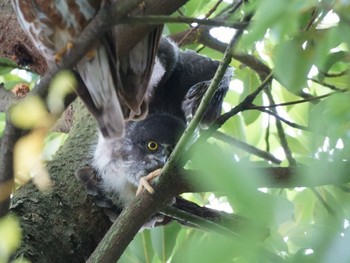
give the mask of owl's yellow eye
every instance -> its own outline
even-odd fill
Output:
[[[147,144],[147,148],[152,151],[156,151],[158,148],[158,144],[154,141],[149,141]]]

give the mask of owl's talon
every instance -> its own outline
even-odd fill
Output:
[[[138,195],[143,191],[141,190],[145,189],[151,194],[155,193],[153,188],[147,180],[143,177],[141,179],[140,177],[139,185],[137,190],[136,195]]]
[[[151,194],[155,193],[153,188],[150,184],[150,183],[148,182],[157,177],[161,174],[161,169],[158,169],[150,173],[146,176],[140,178],[138,188],[136,192],[136,195],[138,195],[143,191],[141,190],[145,189]]]
[[[57,52],[54,57],[56,64],[59,64],[61,62],[62,58],[66,52],[71,50],[72,49],[74,45],[71,41],[67,42],[66,46]]]

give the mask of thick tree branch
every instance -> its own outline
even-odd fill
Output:
[[[347,172],[350,168],[350,162],[332,162],[326,163],[322,161],[315,160],[313,164],[309,166],[299,167],[278,167],[256,168],[250,168],[251,173],[248,173],[246,167],[241,167],[241,164],[237,163],[232,165],[225,176],[232,178],[237,178],[237,182],[243,178],[248,181],[250,185],[256,189],[261,188],[284,188],[307,187],[315,187],[327,185],[340,185],[350,183],[350,176]],[[227,188],[223,189],[217,186],[217,184],[211,184],[210,181],[215,180],[216,176],[205,171],[178,169],[172,172],[172,175],[179,179],[174,185],[175,191],[177,195],[190,192],[212,192],[227,191]],[[247,173],[243,174],[238,174],[234,172],[240,169],[247,171]],[[337,174],[333,172],[337,170]],[[316,166],[320,169],[315,169]],[[203,183],[207,181],[210,183]]]
[[[174,34],[170,36],[177,43],[186,36],[186,40],[181,44],[186,45],[197,43],[202,44],[208,47],[218,51],[224,53],[226,46],[226,44],[216,39],[210,35],[208,26],[200,26],[198,29],[194,30],[189,29],[189,30]],[[257,74],[266,76],[270,74],[271,69],[254,56],[248,54],[244,54],[233,52],[232,57],[237,60],[254,70]],[[189,31],[192,34],[188,34]]]

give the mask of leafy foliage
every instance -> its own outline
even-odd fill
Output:
[[[295,1],[257,0],[246,5],[241,14],[249,11],[253,11],[253,20],[240,42],[237,51],[252,54],[272,70],[275,78],[270,86],[271,96],[264,92],[260,93],[254,101],[255,108],[249,108],[227,121],[221,129],[226,134],[261,149],[267,150],[282,161],[282,166],[288,166],[286,147],[291,150],[291,157],[300,165],[308,166],[302,176],[317,178],[317,174],[321,174],[329,162],[348,161],[349,129],[349,82],[348,65],[349,34],[344,33],[349,29],[348,21],[350,4],[344,2],[328,1]],[[259,166],[271,166],[272,163],[235,146],[216,140],[210,140],[212,145],[200,145],[191,162],[191,167],[204,170],[212,176],[199,182],[223,189],[234,212],[248,218],[256,224],[270,227],[270,235],[259,245],[255,242],[245,243],[239,238],[229,238],[210,233],[183,227],[178,230],[176,244],[171,255],[166,259],[152,256],[148,262],[192,262],[276,262],[280,261],[293,262],[329,262],[335,258],[341,262],[349,262],[350,256],[346,248],[349,237],[349,223],[348,186],[331,185],[290,189],[256,189],[252,183],[252,162]],[[234,81],[225,102],[225,111],[233,107],[258,88],[265,76],[234,59],[231,64],[235,69]],[[203,2],[195,5],[191,2],[181,10],[185,16],[203,17],[217,1],[206,1],[206,8],[200,7]],[[282,133],[276,125],[279,120],[261,110],[272,112],[275,108],[278,117],[289,122],[282,124]],[[167,28],[169,34],[185,30],[183,25],[172,25]],[[230,3],[221,4],[211,17],[217,17]],[[200,52],[214,58],[212,50],[204,48]],[[333,175],[345,172],[340,168],[332,171]],[[286,144],[280,144],[281,136],[285,138]],[[284,106],[272,107],[281,103],[291,103]],[[134,246],[139,241],[139,237],[129,246]],[[204,197],[200,202],[209,203]],[[126,253],[132,255],[129,247]],[[223,29],[220,34],[228,34]],[[155,253],[153,248],[147,253]],[[134,258],[133,262],[143,262]]]
[[[349,31],[350,5],[347,1],[315,0],[251,0],[237,10],[230,12],[237,3],[233,1],[202,0],[189,2],[181,10],[181,14],[191,17],[203,17],[213,10],[210,18],[222,18],[228,21],[239,22],[242,17],[251,12],[253,18],[234,53],[251,55],[245,63],[238,59],[232,60],[231,65],[235,70],[234,80],[225,101],[224,110],[228,111],[237,105],[258,88],[269,72],[264,72],[263,64],[272,70],[274,79],[264,90],[257,95],[253,104],[231,118],[219,129],[223,133],[268,153],[279,159],[284,167],[292,164],[292,160],[304,169],[302,175],[306,180],[297,188],[257,188],[256,185],[267,183],[252,181],[264,176],[252,168],[277,166],[276,162],[258,155],[256,151],[243,148],[224,140],[210,139],[210,144],[197,145],[195,154],[188,167],[205,170],[210,176],[197,183],[222,189],[223,193],[217,194],[216,203],[229,205],[234,212],[245,217],[257,225],[270,228],[269,236],[262,238],[244,229],[240,236],[222,235],[172,224],[139,233],[124,254],[120,262],[291,262],[329,262],[335,259],[339,262],[350,262],[350,253],[348,249],[350,220],[349,185],[322,185],[312,187],[306,184],[311,180],[317,183],[318,175],[323,174],[330,163],[343,163],[349,160],[350,133],[349,56],[350,36]],[[0,79],[8,89],[23,79],[10,73],[15,66],[10,62],[0,59]],[[193,43],[190,47],[211,58],[222,59],[222,54],[199,43]],[[169,35],[184,31],[190,27],[183,24],[169,24],[164,31]],[[187,196],[202,204],[209,204],[208,194]],[[340,166],[329,173],[330,177],[349,173]],[[62,138],[51,135],[54,148]],[[254,68],[253,58],[263,63]],[[230,34],[222,28],[220,35],[226,37]],[[0,115],[0,129],[4,122],[4,115]],[[227,198],[221,199],[220,194]]]

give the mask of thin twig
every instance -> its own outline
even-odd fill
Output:
[[[265,139],[266,147],[266,152],[270,152],[270,143],[269,141],[270,135],[271,119],[269,114],[268,119],[268,124],[266,130],[265,138],[263,139]]]
[[[335,216],[336,216],[337,213],[336,212],[324,199],[319,192],[315,187],[310,187],[310,190],[314,193],[316,197],[321,203],[330,215]]]
[[[273,116],[278,120],[285,123],[290,126],[294,128],[302,130],[308,131],[310,130],[306,127],[289,121],[280,116],[276,113],[275,112],[264,109],[259,109],[259,111],[266,113]]]
[[[285,133],[282,125],[280,120],[278,119],[276,119],[276,126],[278,135],[280,139],[281,145],[283,149],[290,166],[295,166],[298,164],[297,163],[294,158],[293,159],[292,153],[288,145],[288,142],[286,138],[286,134]],[[270,89],[266,89],[265,92],[268,98],[270,104],[275,104],[275,102],[274,100]],[[273,114],[274,112],[277,116],[278,115],[276,109],[274,108],[272,108]]]
[[[173,217],[173,218],[181,220],[186,220],[190,222],[200,228],[206,230],[210,231],[214,231],[218,233],[220,233],[231,238],[235,238],[244,239],[241,235],[222,225],[199,216],[175,208],[171,206],[167,206],[161,210],[162,214]]]
[[[326,83],[327,82],[322,82],[316,79],[312,78],[308,80],[312,80],[311,81],[323,86],[335,91],[342,92],[347,90],[348,89],[343,89],[339,88],[334,85]]]
[[[315,96],[301,100],[294,101],[282,103],[277,103],[272,105],[260,106],[253,105],[250,109],[257,109],[257,110],[270,108],[274,108],[282,106],[287,106],[299,104],[307,102],[316,101],[317,101],[335,94],[337,94],[340,92],[347,92],[350,90],[340,90],[342,91],[338,91],[329,93],[319,96]]]
[[[279,165],[282,161],[278,159],[268,152],[264,151],[261,150],[251,145],[244,142],[240,141],[221,132],[217,131],[216,131],[213,136],[215,138],[227,143],[235,146],[247,152],[262,158],[271,162]]]
[[[196,26],[190,29],[178,43],[178,46],[181,46],[184,41],[185,41],[188,36],[192,34],[192,33],[198,29],[199,25]],[[205,19],[208,19],[218,7],[222,2],[224,0],[218,0],[218,1],[214,6],[214,7],[210,9],[208,13],[205,15]]]
[[[196,23],[199,25],[203,25],[215,27],[225,27],[237,29],[241,29],[247,26],[246,22],[232,22],[216,19],[201,19],[189,17],[176,17],[162,16],[131,16],[121,21],[121,24],[147,24],[154,25],[166,23],[184,23],[189,24]]]
[[[345,69],[347,70],[344,70],[338,73],[334,73],[322,72],[320,70],[320,73],[326,77],[333,78],[340,77],[345,75],[349,73],[349,70]]]
[[[316,20],[318,15],[317,9],[315,7],[313,11],[312,11],[310,19],[308,23],[303,30],[306,31],[308,31]]]

